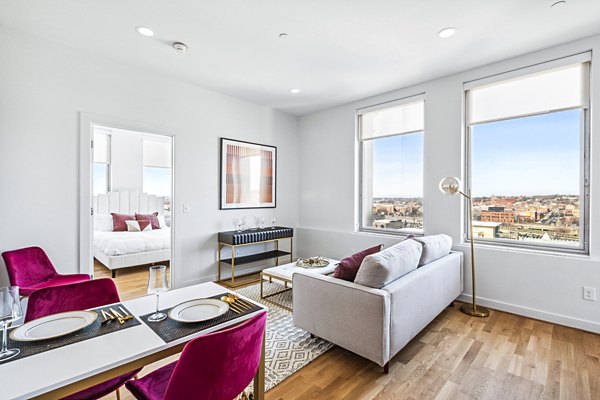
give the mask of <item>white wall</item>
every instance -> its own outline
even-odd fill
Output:
[[[175,256],[177,261],[176,286],[214,279],[216,274],[216,231],[232,229],[232,218],[244,215],[262,215],[268,221],[275,214],[280,224],[296,226],[298,221],[298,196],[297,119],[281,112],[213,92],[181,81],[131,67],[63,46],[12,31],[0,29],[0,165],[0,251],[38,244],[45,249],[61,273],[79,272],[79,147],[80,143],[79,112],[86,112],[166,127],[175,135],[175,198],[177,202]],[[246,211],[219,211],[219,137],[232,138],[278,146],[277,209]],[[173,53],[174,62],[186,62],[186,57]],[[187,202],[193,212],[184,214],[181,206]],[[4,274],[3,262],[0,269]]]
[[[424,189],[424,222],[426,234],[446,233],[452,236],[457,250],[467,251],[468,247],[461,243],[461,201],[458,196],[450,198],[440,193],[437,186],[440,179],[448,175],[461,176],[463,164],[462,89],[464,82],[540,62],[592,49],[594,53],[592,76],[592,122],[594,131],[596,121],[600,120],[600,35],[572,43],[406,88],[300,118],[300,152],[311,157],[300,157],[300,227],[298,235],[300,256],[319,255],[339,258],[376,243],[393,244],[398,238],[356,232],[355,218],[356,210],[356,162],[355,109],[420,93],[426,92],[426,115]],[[596,238],[600,233],[600,208],[593,203],[600,195],[600,140],[592,140],[592,172],[590,256],[570,256],[478,246],[476,250],[478,293],[480,303],[495,308],[600,332],[600,300],[593,302],[582,300],[582,285],[588,285],[600,289],[600,241]],[[465,292],[462,299],[470,299],[470,259],[467,252],[465,262]]]

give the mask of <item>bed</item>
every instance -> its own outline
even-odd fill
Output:
[[[95,196],[93,204],[94,210],[94,221],[93,252],[94,258],[110,270],[114,279],[118,269],[147,264],[170,261],[171,257],[171,228],[166,224],[164,210],[165,198],[135,191],[124,190]],[[132,214],[137,213],[144,214],[159,212],[159,221],[161,228],[149,231],[135,232],[112,232],[112,218],[111,213]]]

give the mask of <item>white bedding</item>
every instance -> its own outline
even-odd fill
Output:
[[[162,250],[171,248],[171,230],[169,227],[149,231],[135,232],[116,232],[94,231],[94,246],[109,256],[116,256],[128,254]]]

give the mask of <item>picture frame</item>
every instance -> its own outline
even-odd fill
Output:
[[[225,138],[220,138],[220,197],[219,201],[221,210],[236,209],[276,208],[277,147],[268,145]]]

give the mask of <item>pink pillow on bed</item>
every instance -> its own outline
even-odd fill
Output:
[[[136,220],[136,219],[135,215],[120,214],[116,213],[111,213],[111,214],[113,218],[113,231],[128,231],[127,226],[125,221],[130,220]]]
[[[139,220],[137,221],[144,220],[149,220],[152,226],[152,230],[161,228],[159,223],[158,216],[158,212],[155,212],[151,214],[140,214],[136,213],[135,215],[135,219]]]

